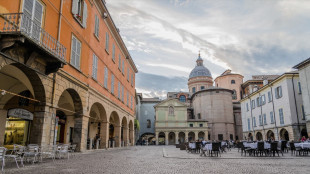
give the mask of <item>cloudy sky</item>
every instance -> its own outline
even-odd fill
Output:
[[[142,92],[145,98],[154,96],[165,97],[167,91],[187,91],[187,81],[190,72],[195,66],[199,49],[205,65],[211,72],[214,79],[228,68],[245,76],[245,80],[249,79],[251,75],[266,74],[281,74],[287,71],[291,71],[293,66],[310,56],[310,0],[283,0],[279,1],[263,0],[246,0],[242,1],[232,0],[119,0],[106,0],[109,11],[122,36],[125,43],[139,71],[136,77],[136,84],[137,92]]]

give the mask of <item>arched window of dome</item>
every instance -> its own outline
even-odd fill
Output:
[[[186,102],[186,97],[183,95],[182,94],[179,98],[179,101],[182,102]]]
[[[196,92],[196,88],[194,86],[192,89],[192,93],[195,93]]]
[[[233,90],[232,99],[234,100],[238,99],[237,98],[236,90]]]
[[[169,106],[169,115],[174,115],[174,110],[173,106]]]
[[[149,118],[147,121],[147,128],[151,128],[151,120]]]
[[[205,88],[205,86],[201,86],[201,90],[204,90]]]
[[[231,80],[231,84],[235,84],[235,80]]]

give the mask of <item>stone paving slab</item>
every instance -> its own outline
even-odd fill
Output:
[[[75,174],[86,173],[123,174],[140,174],[144,173],[157,174],[175,174],[222,173],[237,174],[244,173],[248,174],[251,173],[255,174],[268,173],[279,173],[284,174],[301,173],[305,174],[310,172],[310,157],[300,158],[251,158],[253,157],[245,158],[239,157],[233,158],[233,156],[240,156],[236,150],[229,152],[221,157],[216,158],[206,157],[200,157],[199,154],[190,154],[175,148],[175,146],[135,146],[137,147],[122,148],[107,150],[98,150],[85,153],[80,153],[76,154],[68,160],[66,159],[58,159],[54,162],[51,160],[46,160],[42,163],[34,164],[26,164],[24,168],[17,169],[15,165],[7,165],[4,172],[9,174],[13,173],[32,174],[42,173],[46,174],[63,173]]]

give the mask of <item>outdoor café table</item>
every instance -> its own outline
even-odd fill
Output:
[[[248,147],[253,149],[257,149],[257,142],[255,143],[250,143],[244,142],[244,147]],[[270,144],[265,142],[264,143],[264,149],[270,149]]]
[[[208,151],[212,150],[212,144],[206,144],[203,149],[203,150]]]
[[[310,148],[310,143],[294,143],[295,147],[299,147],[303,149],[307,149]]]
[[[224,140],[222,143],[221,141],[221,146],[227,146],[227,144]]]
[[[189,143],[189,148],[191,149],[195,149],[196,147],[196,143]]]

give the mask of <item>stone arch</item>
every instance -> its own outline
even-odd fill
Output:
[[[106,142],[103,138],[101,140],[101,136],[102,138],[104,136],[100,134],[107,134],[107,130],[101,130],[104,129],[104,128],[102,124],[106,124],[107,120],[107,117],[105,108],[99,102],[95,102],[93,105],[92,103],[89,113],[88,129],[87,140],[88,144],[87,148],[90,149],[94,148],[98,149],[99,147],[103,147],[99,144]]]
[[[29,136],[22,143],[48,144],[52,143],[50,138],[43,138],[44,130],[50,131],[43,127],[51,124],[52,120],[50,116],[45,113],[46,109],[45,105],[46,101],[46,90],[43,84],[43,81],[45,77],[39,74],[34,70],[23,65],[19,63],[6,63],[6,61],[2,61],[0,68],[0,89],[6,91],[4,95],[0,95],[0,113],[0,124],[1,130],[5,131],[7,116],[7,111],[10,109],[25,109],[33,114],[33,120],[25,120],[30,126],[28,131],[24,131],[24,136]],[[4,141],[4,137],[5,133],[0,132],[0,145]],[[16,95],[20,95],[34,99],[35,100],[28,100]],[[21,100],[27,102],[27,104],[22,104]]]
[[[271,139],[275,140],[274,132],[272,130],[268,130],[266,134],[266,138],[267,140],[271,140]]]
[[[289,141],[289,135],[288,131],[284,128],[283,127],[280,131],[280,139],[284,140]]]
[[[168,145],[173,145],[177,142],[175,142],[175,138],[176,136],[174,132],[170,132],[168,135]]]
[[[159,132],[158,135],[158,145],[165,145],[166,142],[165,141],[166,136],[164,132]]]
[[[263,136],[261,132],[257,132],[256,135],[256,140],[258,141],[262,141],[263,140]]]
[[[183,132],[179,132],[179,144],[181,144],[185,143],[185,133]]]
[[[122,118],[121,127],[121,146],[127,146],[128,141],[129,141],[128,139],[129,133],[128,134],[129,130],[128,125],[129,127],[129,125],[126,117],[125,116]]]
[[[205,133],[201,131],[201,132],[198,133],[198,139],[201,140],[205,140]]]
[[[129,123],[129,143],[130,145],[134,145],[134,125],[133,120],[130,120]]]
[[[194,132],[189,132],[188,135],[188,142],[193,141],[197,140],[196,139],[195,134]]]

